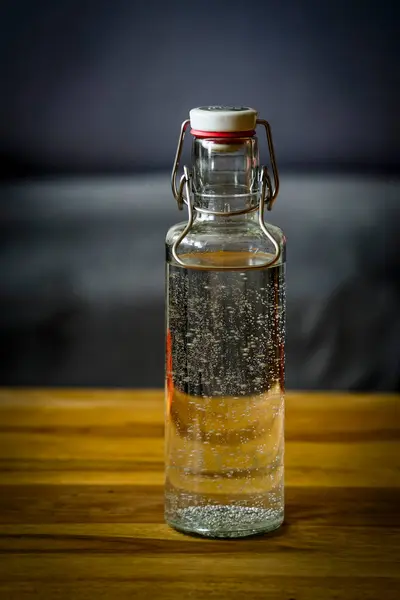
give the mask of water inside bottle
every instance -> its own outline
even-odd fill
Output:
[[[235,537],[275,529],[283,520],[284,373],[285,305],[284,265],[254,270],[248,266],[265,264],[272,257],[259,253],[218,251],[181,257],[195,265],[236,266],[237,271],[201,270],[168,264],[166,403],[166,520],[178,529],[218,537]]]

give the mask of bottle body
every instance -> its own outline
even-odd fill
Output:
[[[272,150],[271,157],[275,186],[271,184],[265,167],[260,167],[257,138],[255,134],[256,113],[253,109],[228,107],[203,107],[190,112],[193,140],[191,169],[184,167],[185,200],[188,206],[188,222],[176,225],[167,233],[166,338],[166,406],[165,449],[166,455],[165,520],[180,531],[214,537],[240,537],[274,530],[282,523],[284,514],[284,353],[285,331],[285,239],[280,229],[264,222],[265,199],[272,202],[278,193],[279,182]],[[173,173],[173,191],[179,206],[183,198],[174,183],[181,147],[179,142]],[[269,127],[266,123],[269,149],[272,145]]]
[[[285,329],[285,265],[284,238],[279,228],[267,226],[281,248],[281,259],[271,267],[259,268],[271,259],[271,250],[253,218],[247,217],[209,223],[200,221],[184,241],[180,256],[184,258],[187,268],[174,263],[170,250],[175,237],[179,234],[180,226],[171,229],[167,237],[167,298],[166,305],[167,337],[166,382],[166,462],[165,515],[168,523],[180,530],[215,537],[239,537],[276,529],[283,522],[284,500],[284,351]]]

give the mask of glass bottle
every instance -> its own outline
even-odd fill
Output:
[[[190,121],[184,121],[173,172],[173,190],[179,205],[188,204],[189,221],[172,226],[167,235],[166,313],[166,448],[165,515],[167,523],[180,531],[212,537],[240,537],[274,530],[282,524],[284,516],[284,353],[285,331],[285,238],[280,228],[264,222],[264,206],[271,207],[278,191],[278,177],[268,123],[257,119],[257,112],[249,108],[222,107],[203,107],[189,112],[193,138],[191,171],[185,166],[179,189],[175,182],[184,135]],[[262,124],[266,130],[274,177],[272,183],[265,166],[260,168],[256,124]]]

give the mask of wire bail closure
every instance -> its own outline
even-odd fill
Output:
[[[182,122],[171,178],[171,186],[173,195],[177,202],[180,211],[185,203],[188,208],[188,221],[182,232],[172,245],[171,251],[174,261],[185,268],[194,268],[198,270],[209,270],[213,268],[209,265],[190,265],[181,260],[177,253],[177,249],[192,227],[194,220],[195,212],[211,213],[217,216],[233,216],[259,210],[259,225],[264,234],[274,246],[275,253],[271,261],[260,265],[247,266],[246,269],[262,269],[272,266],[279,260],[281,253],[280,246],[267,229],[264,222],[265,207],[270,211],[279,192],[279,176],[275,156],[270,125],[267,120],[257,119],[257,124],[265,128],[273,176],[273,185],[266,166],[261,166],[260,173],[261,192],[259,204],[242,210],[225,212],[215,211],[194,207],[192,203],[191,184],[192,175],[186,164],[183,168],[184,172],[181,177],[178,186],[177,177],[186,131],[190,123],[190,118]],[[225,266],[216,268],[218,270],[238,270],[238,267]]]

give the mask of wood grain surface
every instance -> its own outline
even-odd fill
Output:
[[[201,599],[269,598],[283,600],[374,599],[397,600],[400,596],[400,487],[399,396],[325,393],[288,393],[286,427],[286,522],[277,533],[235,541],[211,540],[185,536],[168,528],[163,521],[163,392],[155,391],[37,390],[0,390],[0,599],[117,599],[136,598]]]

